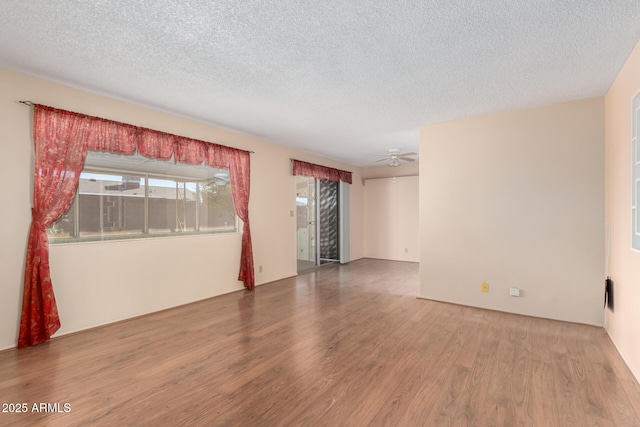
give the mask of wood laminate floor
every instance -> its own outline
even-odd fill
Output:
[[[304,275],[258,287],[255,292],[238,292],[120,323],[58,338],[33,348],[0,352],[0,400],[4,403],[28,403],[29,413],[0,413],[0,425],[40,425],[63,426],[89,425],[318,426],[435,426],[439,425],[500,426],[640,426],[640,388],[601,328],[526,317],[417,299],[418,264],[364,259],[345,266],[329,266]],[[34,403],[58,403],[62,412],[69,403],[70,413],[31,413]]]
[[[307,272],[316,268],[317,268],[314,262],[311,261],[297,260],[297,273],[300,274]]]

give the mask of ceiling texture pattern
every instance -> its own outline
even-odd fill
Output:
[[[0,66],[259,137],[270,141],[359,166],[370,166],[391,148],[417,152],[419,126],[489,113],[604,95],[640,36],[640,1],[628,0],[329,0],[323,1],[265,0],[221,1],[199,0],[1,0]]]

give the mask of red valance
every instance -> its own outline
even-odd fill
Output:
[[[292,159],[293,165],[293,175],[298,175],[307,176],[319,179],[325,179],[336,182],[341,181],[352,184],[352,173],[347,171],[327,167]]]
[[[242,281],[247,289],[253,289],[255,285],[254,269],[248,207],[250,188],[250,152],[109,120],[36,104],[34,108],[34,150],[35,158],[32,218],[26,257],[23,300],[18,348],[39,344],[49,339],[59,328],[60,324],[50,276],[48,242],[46,228],[59,219],[68,209],[73,201],[88,150],[96,150],[122,154],[133,154],[137,152],[149,158],[166,160],[172,157],[178,162],[228,168],[233,201],[236,213],[243,222],[242,250],[238,280]]]

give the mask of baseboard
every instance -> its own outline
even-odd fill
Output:
[[[498,309],[479,306],[462,303],[453,301],[441,300],[421,296],[417,296],[416,298],[422,300],[435,302],[454,305],[458,306],[467,307],[484,310],[508,314],[533,318],[549,320],[579,325],[583,325],[598,328],[604,329],[603,325],[582,322],[556,318],[540,316],[524,313],[517,312]]]
[[[640,383],[640,371],[634,368],[625,354],[618,345],[611,335],[608,329],[605,329],[606,333],[613,345],[616,350],[627,367],[638,383]]]

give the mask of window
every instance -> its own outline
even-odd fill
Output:
[[[190,165],[176,164],[172,161],[163,161],[148,159],[138,155],[128,156],[107,153],[89,152],[79,183],[75,199],[68,212],[47,230],[51,243],[165,236],[169,235],[203,233],[237,232],[237,218],[235,214],[227,170],[200,165]]]

